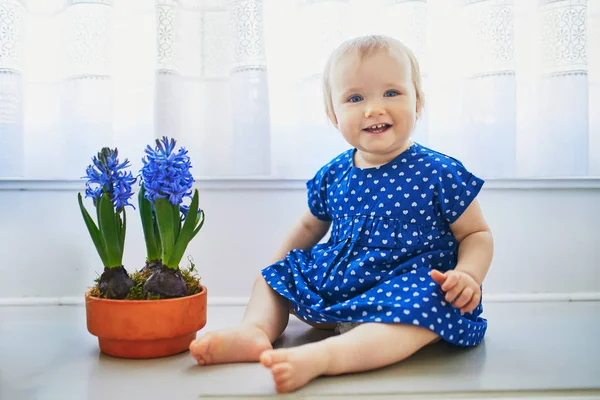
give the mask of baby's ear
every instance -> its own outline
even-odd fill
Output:
[[[423,105],[421,99],[417,99],[416,104],[416,119],[418,120],[420,119],[422,115]]]
[[[335,115],[335,113],[327,111],[327,115],[329,119],[336,129],[340,128],[339,127],[339,125],[337,119]]]

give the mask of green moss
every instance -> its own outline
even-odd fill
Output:
[[[161,299],[161,296],[149,294],[144,297],[143,290],[143,286],[147,279],[150,277],[151,273],[149,270],[145,270],[137,271],[129,274],[135,285],[130,290],[125,300],[156,300]],[[181,270],[181,274],[186,284],[188,291],[188,296],[189,296],[202,292],[200,279],[196,274],[195,265],[190,259],[190,265],[186,268]],[[97,286],[100,278],[99,277],[94,280],[94,285],[90,290],[90,295],[94,297],[105,298],[107,296],[102,296]]]
[[[182,277],[186,284],[188,291],[188,295],[191,295],[199,293],[202,291],[201,285],[200,278],[196,276],[196,272],[194,268],[194,264],[192,263],[188,268],[181,270]]]

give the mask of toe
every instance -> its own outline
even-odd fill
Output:
[[[288,357],[289,353],[287,350],[283,349],[278,349],[280,350],[272,350],[268,355],[270,362],[271,365],[289,361],[288,360]]]
[[[197,364],[203,365],[207,364],[207,354],[201,352],[195,351],[191,353],[192,357],[199,363]]]
[[[190,346],[190,353],[196,360],[200,365],[204,365],[210,362],[209,357],[210,359],[210,345],[211,341],[209,335],[202,338],[193,342]]]
[[[279,363],[286,362],[288,358],[287,350],[267,350],[262,352],[260,356],[260,362],[266,367],[270,368],[274,365]]]
[[[266,350],[261,353],[259,357],[259,360],[262,365],[268,368],[270,368],[273,363],[272,360],[272,356],[273,350]]]
[[[291,373],[291,369],[292,371],[291,365],[287,363],[283,363],[275,365],[271,368],[271,370],[274,379],[277,383],[281,382],[290,378],[292,374]]]
[[[205,365],[208,363],[200,356],[196,357],[195,358],[197,362],[197,364],[201,365]]]
[[[291,379],[289,379],[278,383],[276,382],[275,388],[278,393],[286,393],[291,392],[295,390],[295,388]]]

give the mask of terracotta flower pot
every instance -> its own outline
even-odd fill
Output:
[[[143,359],[154,358],[174,355],[188,350],[190,344],[196,337],[196,333],[206,325],[207,299],[207,288],[202,285],[202,292],[194,295],[175,299],[133,301],[104,299],[91,296],[86,292],[86,314],[88,331],[93,335],[98,337],[100,350],[104,353],[115,357]]]

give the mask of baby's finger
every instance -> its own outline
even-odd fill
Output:
[[[461,275],[456,273],[448,272],[446,281],[444,283],[441,287],[442,290],[447,292],[451,290],[456,287],[460,283],[461,279]]]
[[[470,302],[466,305],[461,308],[460,310],[462,313],[466,313],[471,312],[478,306],[480,301],[481,295],[479,292],[476,292],[472,297]]]
[[[458,298],[453,302],[453,306],[457,308],[461,308],[468,304],[471,300],[473,296],[473,291],[470,287],[466,287],[462,292]]]
[[[462,292],[464,288],[464,286],[459,283],[459,284],[455,285],[451,290],[447,292],[445,296],[445,300],[450,303],[453,303],[459,296]]]
[[[440,285],[441,285],[445,282],[447,278],[446,275],[437,270],[432,270],[430,275],[433,280]]]

